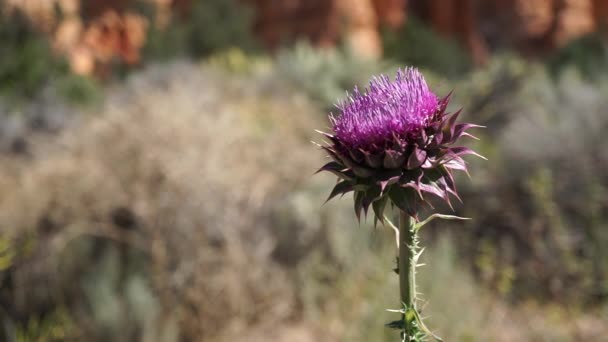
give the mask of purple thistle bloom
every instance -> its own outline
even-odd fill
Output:
[[[338,195],[354,191],[355,211],[359,218],[362,210],[367,213],[369,206],[373,207],[376,219],[383,220],[383,210],[389,201],[415,218],[421,204],[428,204],[427,194],[439,197],[450,205],[450,194],[458,199],[452,170],[468,171],[462,156],[470,154],[480,156],[466,147],[452,146],[462,136],[474,137],[465,131],[478,125],[463,123],[455,123],[461,111],[450,114],[446,113],[450,95],[440,99],[430,90],[421,73],[413,67],[398,71],[395,81],[384,75],[372,79],[368,89],[363,93],[356,88],[350,97],[337,106],[341,113],[336,117],[329,115],[334,134],[322,133],[329,141],[323,147],[333,160],[318,170],[332,172],[341,180],[332,191],[328,200]]]
[[[338,181],[327,199],[354,191],[354,209],[359,220],[362,212],[366,215],[371,206],[374,214],[374,222],[385,222],[384,210],[389,203],[400,209],[400,222],[397,236],[399,252],[398,262],[401,302],[405,313],[400,320],[389,323],[389,327],[401,330],[402,340],[418,340],[426,334],[441,340],[427,330],[420,318],[416,307],[415,278],[416,260],[421,253],[418,249],[417,230],[436,215],[431,216],[426,220],[416,224],[421,206],[425,204],[430,205],[428,195],[437,196],[451,206],[450,196],[458,197],[453,174],[454,170],[468,171],[463,156],[468,154],[479,155],[466,147],[453,146],[461,136],[474,137],[465,131],[477,125],[456,122],[460,111],[451,114],[445,113],[450,96],[439,99],[428,87],[421,73],[412,67],[398,72],[394,81],[384,75],[372,79],[368,89],[362,93],[356,88],[349,98],[338,105],[340,113],[337,117],[330,115],[330,120],[334,134],[320,132],[329,140],[322,147],[333,160],[322,167],[319,171],[328,171],[338,176]],[[438,215],[443,218],[459,218],[454,216]]]
[[[439,102],[437,96],[430,91],[421,73],[412,67],[398,71],[395,81],[391,81],[388,76],[382,75],[372,80],[367,92],[363,95],[356,87],[353,95],[338,106],[341,112],[340,116],[331,119],[336,137],[348,148],[357,149],[373,150],[375,146],[383,146],[387,141],[391,141],[394,135],[402,137],[411,136],[428,125],[436,111]]]

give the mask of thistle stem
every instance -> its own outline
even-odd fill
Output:
[[[416,259],[417,237],[417,233],[414,226],[415,222],[414,218],[409,215],[404,211],[400,211],[399,222],[399,251],[398,266],[399,272],[400,294],[401,301],[407,310],[416,310],[415,305],[416,292],[415,277]],[[416,334],[417,330],[415,324],[415,320],[410,317],[406,312],[404,319],[405,336],[412,337]]]

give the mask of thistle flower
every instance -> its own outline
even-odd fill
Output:
[[[476,138],[467,133],[468,129],[479,126],[466,123],[456,123],[460,110],[452,114],[445,112],[451,95],[440,98],[430,90],[420,72],[413,68],[398,71],[395,80],[383,75],[373,79],[363,93],[356,88],[347,100],[337,105],[340,112],[337,117],[330,115],[333,133],[320,132],[328,139],[323,147],[333,160],[318,170],[332,172],[340,179],[329,195],[328,201],[338,195],[354,192],[354,207],[358,220],[362,211],[367,215],[369,207],[373,208],[375,219],[387,224],[395,230],[398,250],[397,265],[400,288],[401,308],[393,311],[401,313],[400,319],[387,324],[390,328],[401,330],[401,341],[421,341],[431,336],[440,341],[424,324],[417,306],[415,275],[417,263],[421,253],[418,242],[418,230],[434,218],[453,219],[464,219],[456,216],[433,214],[421,222],[417,216],[423,204],[430,205],[429,195],[437,196],[451,206],[450,196],[458,197],[453,175],[454,170],[468,171],[462,156],[471,154],[480,156],[469,148],[454,145],[462,135]],[[383,215],[388,202],[399,208],[399,228]]]
[[[371,205],[376,219],[383,222],[383,212],[389,200],[399,208],[415,218],[422,205],[429,204],[428,195],[439,197],[451,206],[450,196],[458,197],[453,175],[454,170],[468,171],[462,156],[470,154],[480,156],[469,148],[454,145],[461,136],[474,137],[465,131],[471,128],[481,126],[465,123],[456,123],[460,111],[450,114],[445,112],[451,95],[440,98],[430,90],[421,73],[415,67],[398,71],[394,81],[384,75],[373,78],[367,89],[363,92],[356,88],[348,98],[337,106],[340,112],[338,116],[329,115],[333,133],[320,132],[329,140],[322,147],[333,160],[318,170],[332,172],[340,178],[327,200],[354,191],[355,212],[359,220],[362,210],[366,215]]]

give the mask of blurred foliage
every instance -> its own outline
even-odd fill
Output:
[[[66,74],[55,80],[53,86],[55,87],[55,91],[59,97],[68,101],[69,103],[79,105],[92,105],[100,103],[102,99],[102,90],[100,85],[92,78],[73,74],[66,71]]]
[[[595,33],[577,39],[569,43],[564,47],[554,52],[548,61],[548,66],[554,76],[559,78],[561,72],[568,68],[575,67],[579,70],[584,77],[592,80],[596,80],[600,77],[605,77],[606,71],[608,67],[608,42],[604,34],[600,33]]]
[[[149,33],[147,43],[144,49],[144,59],[153,60],[166,60],[177,56],[198,58],[207,56],[233,48],[237,48],[249,52],[257,50],[258,44],[253,35],[252,31],[253,9],[246,5],[235,0],[207,0],[205,1],[193,1],[191,9],[186,13],[174,13],[174,22],[165,28],[152,27]]]
[[[69,102],[79,104],[88,104],[99,100],[100,94],[100,89],[94,80],[72,74],[65,60],[53,53],[48,39],[33,28],[28,19],[19,11],[14,11],[10,15],[2,12],[4,6],[0,0],[0,57],[0,95],[4,101],[12,105],[24,105],[50,88],[58,95]]]
[[[608,84],[608,78],[598,78],[597,84],[587,84],[575,68],[565,72],[555,81],[542,65],[526,63],[511,56],[493,62],[488,69],[477,71],[455,88],[457,101],[464,103],[471,121],[486,124],[488,128],[480,132],[481,142],[477,142],[477,148],[492,161],[485,166],[474,160],[472,169],[478,170],[471,184],[464,182],[465,215],[475,217],[478,223],[462,239],[464,253],[474,258],[473,263],[479,276],[499,292],[518,299],[530,297],[552,299],[580,303],[597,303],[598,299],[606,298],[607,276],[605,247],[608,243],[605,227],[607,223],[605,194],[608,182],[608,160],[604,151],[607,145],[602,139],[602,130],[608,127],[607,106],[604,97]]]
[[[239,74],[243,75],[248,74],[264,72],[269,72],[274,67],[272,61],[266,57],[264,57],[248,54],[242,50],[237,48],[232,48],[212,55],[206,59],[206,64],[229,72],[235,74]]]
[[[405,25],[401,28],[397,30],[383,30],[384,57],[388,59],[406,65],[413,65],[417,67],[432,70],[437,73],[448,76],[453,77],[461,76],[471,69],[473,65],[471,58],[461,45],[454,41],[440,36],[415,17],[409,17]]]
[[[333,109],[333,105],[340,99],[345,98],[347,91],[351,91],[354,86],[365,87],[373,75],[392,70],[398,68],[386,62],[366,59],[357,56],[345,48],[339,49],[326,49],[322,50],[316,49],[304,42],[300,42],[292,48],[281,51],[276,58],[277,77],[282,77],[288,79],[308,93],[311,97],[322,104],[326,109]]]
[[[18,11],[11,15],[0,13],[0,61],[0,94],[5,95],[9,94],[13,97],[32,98],[50,77],[61,69],[61,64],[51,52],[48,41],[34,31],[26,18]],[[0,1],[0,8],[4,5]]]
[[[15,255],[14,247],[9,240],[2,237],[0,237],[0,271],[3,271],[9,268],[12,264],[13,259]]]
[[[42,342],[54,342],[74,340],[76,330],[65,308],[59,308],[40,319],[34,316],[23,326],[17,327],[15,333],[15,342],[29,342],[33,341]]]

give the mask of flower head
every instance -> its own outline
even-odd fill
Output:
[[[394,135],[405,137],[414,134],[428,125],[436,111],[438,103],[438,97],[431,92],[419,71],[413,68],[409,68],[403,71],[399,70],[393,83],[388,76],[383,75],[372,80],[368,92],[363,94],[356,88],[353,95],[338,106],[341,112],[340,116],[331,119],[336,137],[346,146],[352,149],[362,149],[371,150],[384,145],[385,142],[392,140]]]
[[[458,198],[451,170],[468,170],[462,156],[469,154],[479,155],[470,149],[452,145],[462,136],[474,137],[465,131],[478,125],[456,122],[460,111],[450,114],[445,111],[450,97],[439,98],[429,88],[421,73],[413,67],[398,71],[394,81],[384,75],[372,79],[368,88],[362,92],[356,88],[347,100],[337,106],[340,112],[337,116],[330,115],[333,133],[321,133],[329,140],[323,147],[333,160],[318,170],[333,172],[340,180],[328,198],[354,191],[355,209],[358,218],[362,210],[366,213],[371,205],[377,219],[383,221],[383,210],[389,201],[412,216],[416,216],[421,204],[428,203],[426,195],[431,194],[439,197],[450,204],[450,194]]]

